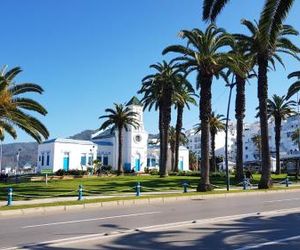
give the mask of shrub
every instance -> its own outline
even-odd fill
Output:
[[[151,175],[158,175],[159,173],[158,169],[154,168],[150,170],[149,173]]]
[[[58,176],[62,176],[66,175],[66,171],[62,169],[58,169],[60,170],[57,170],[55,174]]]

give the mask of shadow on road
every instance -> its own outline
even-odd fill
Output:
[[[191,250],[195,249],[200,250],[237,249],[241,247],[263,243],[300,235],[299,229],[300,227],[300,213],[292,213],[292,214],[269,217],[260,216],[260,215],[226,222],[211,224],[202,224],[204,225],[195,224],[182,228],[180,227],[168,230],[159,230],[151,232],[141,231],[134,233],[107,239],[103,238],[97,242],[84,242],[82,246],[75,244],[69,244],[73,247],[52,247],[49,245],[21,246],[25,249],[47,249],[51,250],[62,249],[92,249],[115,250],[125,249],[136,250],[151,250],[155,249],[170,250]],[[300,238],[296,240],[284,241],[274,245],[264,246],[257,249],[266,249],[270,250],[283,249],[300,249]],[[113,228],[118,227],[111,224],[105,224],[106,228]]]

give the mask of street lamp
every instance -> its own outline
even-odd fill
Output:
[[[226,181],[227,191],[229,191],[230,185],[229,167],[228,166],[228,127],[229,115],[231,99],[232,91],[233,87],[237,84],[236,83],[232,81],[232,83],[228,84],[225,85],[230,88],[228,101],[227,112],[226,118],[225,133],[225,157],[226,175]]]

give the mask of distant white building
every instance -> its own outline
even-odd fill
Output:
[[[300,155],[297,144],[291,140],[291,135],[296,129],[300,127],[300,115],[295,115],[282,122],[281,135],[280,152],[281,158],[287,158],[294,155]],[[245,164],[253,162],[260,162],[260,152],[257,147],[254,143],[252,139],[255,135],[260,135],[260,125],[258,121],[253,123],[248,123],[244,124],[243,141],[243,159]],[[228,155],[229,161],[235,162],[236,152],[236,124],[231,122],[229,125],[228,142]],[[187,136],[189,140],[188,147],[200,157],[201,155],[200,147],[201,133],[195,133],[195,129],[191,129],[187,131]],[[275,170],[276,163],[275,158],[276,149],[275,148],[275,139],[274,122],[270,121],[268,126],[269,130],[269,145],[271,157],[271,162],[272,170],[276,171]],[[224,157],[225,145],[225,132],[219,132],[216,137],[216,155]]]
[[[111,128],[104,131],[99,131],[92,135],[91,140],[87,141],[66,139],[57,139],[46,141],[38,146],[38,163],[37,165],[40,170],[45,169],[52,169],[54,173],[59,169],[69,170],[70,169],[81,169],[85,170],[88,166],[92,165],[93,160],[97,159],[101,161],[103,165],[109,165],[113,167],[113,169],[117,169],[118,147],[117,131],[111,131]],[[123,133],[123,170],[128,171],[143,172],[146,167],[158,167],[159,157],[159,147],[151,146],[148,147],[148,134],[144,127],[143,116],[143,107],[139,100],[134,96],[126,105],[133,111],[137,113],[137,119],[140,127],[135,128],[132,126],[128,126],[128,131],[124,130]],[[179,169],[185,170],[189,170],[189,150],[185,147],[180,147],[178,165]]]

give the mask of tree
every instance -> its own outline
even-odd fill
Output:
[[[260,116],[260,122],[262,141],[262,175],[259,184],[259,188],[269,188],[272,184],[271,178],[270,159],[268,136],[267,102],[268,96],[268,84],[267,73],[270,62],[274,67],[276,59],[281,65],[284,62],[278,54],[278,52],[284,53],[292,56],[298,59],[299,48],[292,43],[285,35],[298,35],[298,32],[291,26],[282,24],[286,18],[295,0],[266,0],[257,25],[255,26],[250,22],[246,23],[243,21],[252,34],[252,38],[241,35],[244,39],[249,41],[249,51],[255,55],[258,68],[258,93]],[[204,4],[203,18],[207,20],[215,18],[229,1],[227,0],[214,1],[206,0]]]
[[[296,81],[289,87],[287,95],[287,99],[289,99],[300,90],[300,80],[299,82],[300,76],[300,71],[296,71],[294,72],[293,72],[288,75],[288,79],[290,79],[294,77],[298,78],[297,79],[297,81]],[[298,102],[300,101],[298,100],[297,100]]]
[[[176,153],[177,133],[176,128],[175,128],[172,126],[170,126],[169,131],[169,140],[171,155],[171,170],[177,172],[178,170],[178,162],[175,157]],[[186,145],[188,141],[187,137],[186,136],[183,132],[180,131],[178,140],[178,144],[181,145]]]
[[[177,83],[175,88],[174,99],[175,107],[177,110],[176,130],[175,133],[175,160],[174,171],[177,172],[178,170],[179,153],[180,137],[182,129],[183,117],[184,107],[186,106],[189,110],[190,108],[189,104],[197,105],[196,101],[193,96],[197,96],[195,93],[193,88],[189,82],[184,78],[183,77],[183,81]]]
[[[267,100],[268,107],[267,105],[268,119],[272,118],[274,120],[275,124],[274,130],[275,134],[276,159],[276,174],[280,174],[281,173],[280,164],[280,152],[281,130],[281,125],[282,121],[295,114],[294,110],[293,109],[296,105],[296,101],[287,101],[285,96],[279,96],[275,94],[271,97],[273,98]]]
[[[236,67],[234,55],[231,55],[224,50],[227,48],[233,47],[234,43],[233,37],[225,32],[223,29],[217,28],[214,24],[210,24],[204,32],[198,29],[188,30],[181,30],[180,35],[183,39],[187,39],[187,46],[177,45],[169,46],[163,50],[163,54],[174,52],[182,55],[174,59],[175,61],[179,61],[181,67],[189,73],[193,71],[197,72],[197,81],[196,86],[200,91],[200,102],[199,109],[201,128],[201,178],[197,190],[200,191],[207,191],[213,189],[209,177],[209,119],[211,112],[211,88],[213,80],[213,77],[219,75],[222,70],[227,67]]]
[[[160,177],[164,177],[167,176],[168,142],[168,133],[171,120],[171,110],[174,92],[174,87],[176,83],[184,81],[184,75],[180,73],[180,69],[173,62],[167,63],[165,60],[161,63],[154,64],[149,67],[158,71],[154,74],[151,74],[145,77],[142,81],[142,86],[138,93],[144,94],[144,96],[141,101],[142,101],[144,105],[144,109],[148,108],[150,111],[154,105],[154,108],[159,110],[159,117],[160,149]]]
[[[215,147],[215,138],[218,132],[226,130],[225,129],[225,125],[224,121],[226,121],[226,117],[225,119],[224,116],[220,114],[215,114],[215,112],[212,112],[209,123],[210,125],[211,144],[212,165],[212,170],[213,168],[216,173],[216,166]]]
[[[254,135],[251,139],[253,143],[256,147],[258,151],[259,160],[261,161],[261,135],[259,134],[255,134],[257,135]]]
[[[214,112],[212,112],[210,118],[209,117],[210,133],[210,137],[211,147],[210,145],[211,151],[211,169],[214,169],[215,173],[216,171],[216,165],[215,146],[215,138],[218,133],[218,132],[225,131],[225,125],[224,121],[226,121],[226,118],[223,116],[225,115],[217,114]],[[200,132],[201,131],[201,127],[200,124],[197,124],[196,127],[196,133]]]
[[[116,131],[118,135],[118,171],[117,169],[118,175],[122,174],[123,171],[122,166],[122,160],[123,138],[123,130],[128,131],[128,127],[131,126],[135,128],[138,128],[139,124],[137,118],[136,119],[137,114],[138,113],[134,112],[128,107],[122,104],[118,104],[114,103],[114,109],[109,108],[104,111],[109,114],[101,116],[100,115],[99,119],[107,119],[102,124],[99,129],[99,130],[103,130],[109,128],[111,129],[111,132]]]
[[[39,143],[44,139],[49,138],[49,133],[46,127],[36,118],[25,111],[35,112],[45,116],[47,113],[46,109],[38,102],[30,98],[24,97],[24,94],[31,93],[43,94],[43,89],[39,85],[32,83],[15,83],[15,77],[23,71],[18,66],[7,71],[5,66],[0,72],[0,134],[1,140],[4,140],[4,134],[6,133],[15,138],[18,136],[14,127],[18,127],[33,138]]]
[[[298,128],[291,134],[291,138],[294,143],[298,145],[298,149],[300,152],[300,128]]]

